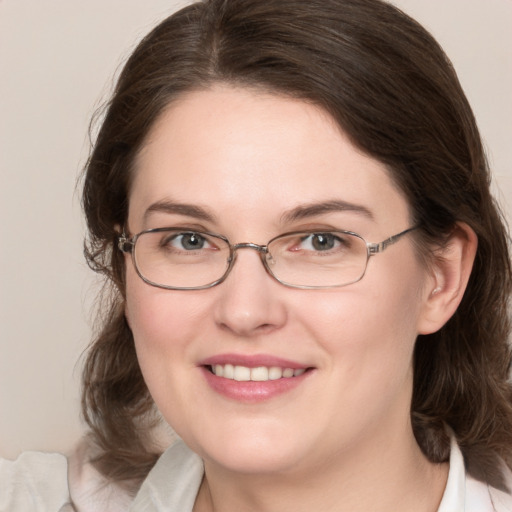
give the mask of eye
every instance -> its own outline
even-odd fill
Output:
[[[211,245],[205,237],[198,233],[188,232],[183,233],[178,233],[166,238],[161,241],[161,245],[165,247],[169,247],[180,250],[190,251],[199,250],[211,247]]]
[[[340,238],[340,237],[331,233],[313,233],[305,236],[301,239],[300,249],[304,250],[313,251],[328,251],[336,248],[345,242]]]

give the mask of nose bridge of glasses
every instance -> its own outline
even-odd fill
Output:
[[[235,259],[238,249],[254,249],[260,256],[262,260],[264,259],[266,254],[268,254],[268,250],[266,245],[253,244],[252,242],[245,242],[238,244],[233,244],[231,247],[231,253]]]
[[[253,249],[260,253],[266,253],[267,251],[267,246],[253,243],[240,243],[236,244],[233,244],[232,247],[233,251],[237,251],[238,249],[242,249],[246,248]]]
[[[231,252],[233,261],[236,257],[236,252],[240,249],[253,249],[259,254],[262,261],[265,266],[265,259],[269,256],[268,247],[265,245],[261,245],[253,243],[248,242],[246,243],[239,243],[231,245]]]

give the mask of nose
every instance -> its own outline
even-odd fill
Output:
[[[280,328],[286,323],[287,313],[285,305],[284,296],[288,290],[276,281],[266,272],[261,260],[261,253],[251,244],[242,244],[236,252],[235,260],[232,270],[222,285],[217,287],[218,296],[215,305],[215,321],[220,328],[240,337],[250,337],[271,332]]]

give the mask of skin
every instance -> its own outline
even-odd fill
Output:
[[[255,250],[242,250],[227,281],[209,290],[171,291],[148,286],[136,274],[130,257],[126,255],[127,318],[133,332],[139,361],[152,396],[166,420],[205,462],[205,477],[196,502],[195,511],[275,511],[328,510],[437,511],[447,478],[447,465],[433,465],[426,460],[415,441],[410,422],[413,347],[418,334],[438,329],[446,319],[437,310],[443,305],[446,317],[456,307],[457,296],[444,297],[444,289],[464,289],[457,273],[426,269],[418,259],[410,234],[382,253],[371,258],[364,279],[346,287],[327,290],[289,289],[272,279],[265,271]],[[392,181],[384,165],[358,151],[325,112],[309,104],[271,94],[218,85],[209,90],[190,93],[171,104],[152,129],[138,159],[130,196],[128,227],[131,234],[155,227],[187,226],[223,234],[233,243],[248,242],[264,244],[272,237],[291,230],[339,228],[355,231],[371,242],[378,242],[411,226],[408,203]],[[199,361],[224,353],[267,354],[296,361],[312,369],[300,385],[286,393],[255,403],[246,403],[224,397],[208,386]],[[372,215],[354,211],[332,211],[291,221],[283,215],[301,205],[338,200],[365,207]],[[164,201],[192,204],[209,212],[209,219],[168,211],[147,212],[151,205]],[[460,258],[465,249],[455,244],[452,252]]]

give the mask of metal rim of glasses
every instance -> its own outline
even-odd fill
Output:
[[[178,229],[169,227],[144,230],[130,237],[123,232],[118,238],[118,249],[125,253],[131,253],[133,264],[138,275],[146,284],[159,288],[173,290],[202,290],[211,288],[223,282],[228,276],[236,260],[236,254],[239,249],[247,248],[256,250],[259,254],[265,270],[271,277],[284,286],[300,289],[328,289],[345,287],[361,280],[365,276],[370,257],[383,251],[389,246],[395,243],[408,233],[419,228],[419,225],[415,225],[387,238],[379,243],[367,242],[360,234],[347,230],[327,230],[323,232],[336,233],[341,233],[353,236],[363,241],[366,246],[366,259],[363,271],[358,278],[346,283],[333,285],[300,285],[292,284],[280,279],[274,274],[269,266],[267,259],[269,245],[276,240],[289,236],[300,234],[322,233],[322,230],[308,230],[294,231],[281,234],[273,238],[265,245],[261,245],[253,243],[243,243],[231,244],[225,236],[215,233],[197,230],[179,229],[181,231],[205,235],[223,240],[229,248],[228,264],[222,276],[218,279],[205,285],[190,287],[181,287],[159,284],[147,278],[140,272],[134,249],[137,241],[143,234],[170,231]]]

